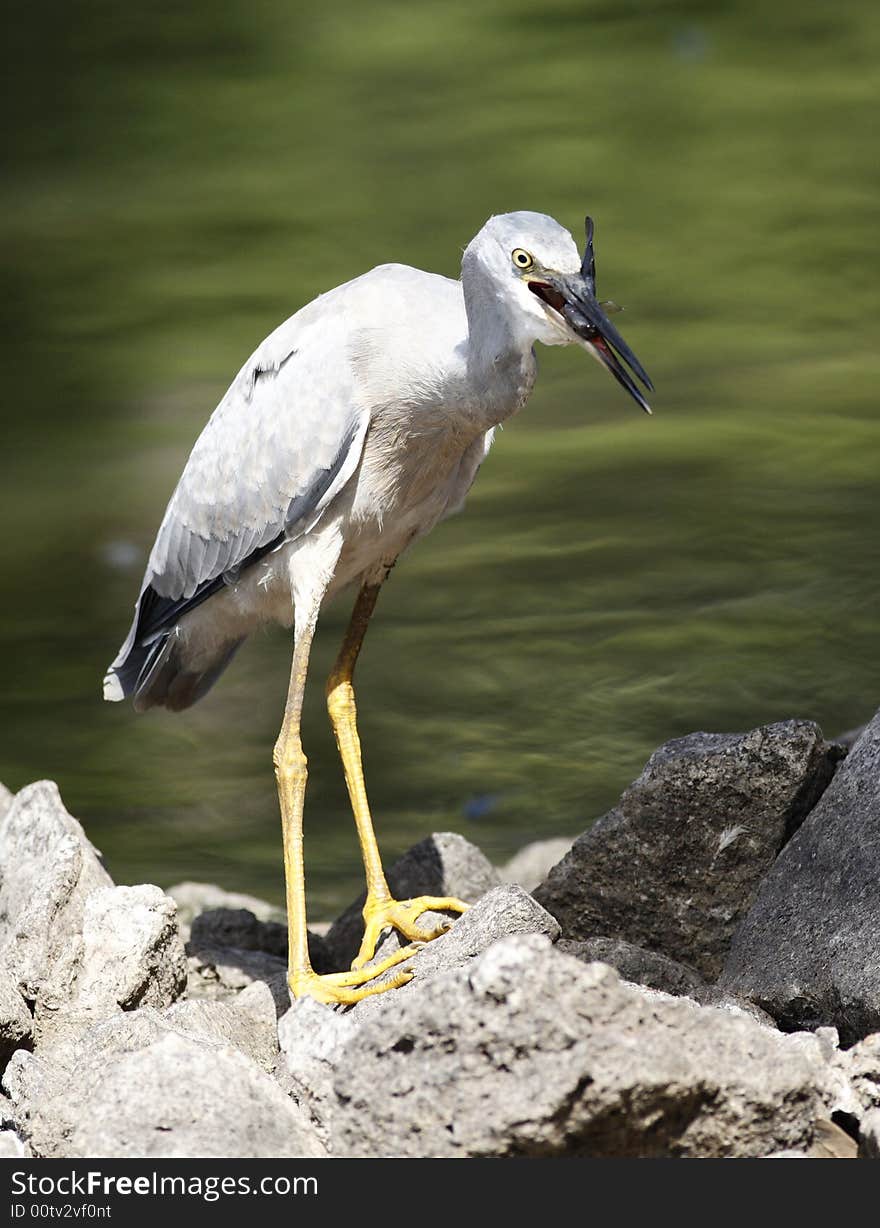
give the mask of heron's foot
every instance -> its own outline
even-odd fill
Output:
[[[320,975],[309,969],[288,973],[288,983],[294,998],[309,996],[324,1004],[353,1004],[366,997],[382,993],[407,983],[414,976],[410,970],[401,970],[393,976],[378,984],[371,983],[377,977],[413,956],[419,948],[416,943],[402,948],[377,964],[366,969]]]
[[[358,954],[352,964],[352,969],[361,970],[374,957],[377,945],[384,931],[393,928],[411,942],[428,942],[448,932],[452,921],[442,922],[430,928],[421,927],[417,923],[419,917],[427,911],[451,911],[460,913],[469,908],[467,904],[455,897],[440,897],[422,896],[403,901],[391,899],[379,900],[367,900],[363,912],[365,924],[365,931]]]

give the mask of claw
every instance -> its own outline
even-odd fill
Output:
[[[294,998],[309,996],[324,1004],[353,1004],[363,999],[403,985],[412,979],[413,972],[402,969],[394,976],[379,984],[369,983],[393,967],[412,957],[419,948],[419,944],[412,944],[402,948],[383,960],[367,969],[320,975],[309,969],[289,974],[288,983]]]
[[[460,913],[469,908],[467,904],[453,897],[439,897],[423,896],[404,901],[367,899],[364,909],[365,931],[358,954],[352,964],[353,970],[362,970],[374,956],[377,944],[385,931],[393,928],[411,942],[429,942],[449,931],[452,922],[440,922],[428,931],[417,925],[418,918],[426,911],[455,911]]]

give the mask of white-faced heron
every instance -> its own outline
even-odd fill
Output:
[[[545,214],[518,212],[490,218],[464,252],[460,282],[397,264],[384,265],[319,297],[278,327],[245,363],[195,444],[158,531],[128,637],[104,680],[105,699],[132,697],[138,711],[157,705],[184,710],[208,691],[250,631],[267,621],[293,627],[293,658],[287,702],[273,756],[282,818],[289,942],[289,983],[293,994],[346,1003],[405,981],[410,973],[399,970],[379,986],[368,982],[413,953],[412,945],[367,968],[383,930],[393,927],[412,943],[436,936],[417,927],[417,918],[427,910],[460,912],[467,906],[453,898],[393,899],[383,871],[365,791],[352,681],[355,664],[381,586],[401,552],[462,504],[499,425],[525,404],[537,375],[533,344],[583,344],[647,411],[649,407],[621,358],[649,390],[649,378],[596,299],[591,220],[582,261],[570,233]],[[341,756],[366,872],[365,934],[352,971],[318,976],[308,955],[303,862],[303,810],[307,771],[299,731],[311,642],[322,604],[350,584],[359,586],[352,619],[326,688],[328,710]]]

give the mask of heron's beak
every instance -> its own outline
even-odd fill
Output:
[[[627,364],[648,390],[653,390],[653,384],[641,364],[603,310],[595,295],[595,263],[593,253],[593,223],[587,218],[587,244],[580,272],[575,274],[556,274],[543,269],[539,278],[528,280],[529,288],[561,317],[584,346],[613,376],[649,415],[652,411],[631,373],[622,363]]]

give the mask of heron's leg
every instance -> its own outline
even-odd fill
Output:
[[[290,682],[283,723],[273,754],[282,821],[289,947],[288,983],[295,997],[309,995],[325,1003],[349,1003],[404,983],[410,979],[411,973],[402,971],[381,985],[364,984],[414,953],[415,948],[406,948],[369,970],[318,976],[311,967],[308,950],[303,857],[303,814],[307,772],[307,763],[300,738],[300,723],[310,650],[318,613],[318,602],[301,621],[298,611]]]
[[[393,900],[383,869],[367,798],[356,718],[356,708],[353,680],[354,669],[381,586],[380,582],[363,584],[359,592],[346,635],[326,687],[327,706],[343,765],[366,874],[366,902],[363,910],[365,930],[360,949],[352,967],[358,970],[371,959],[383,931],[392,927],[412,941],[429,941],[444,932],[449,926],[441,924],[429,929],[416,925],[419,916],[429,910],[464,911],[468,906],[456,898],[423,896],[404,901]]]

